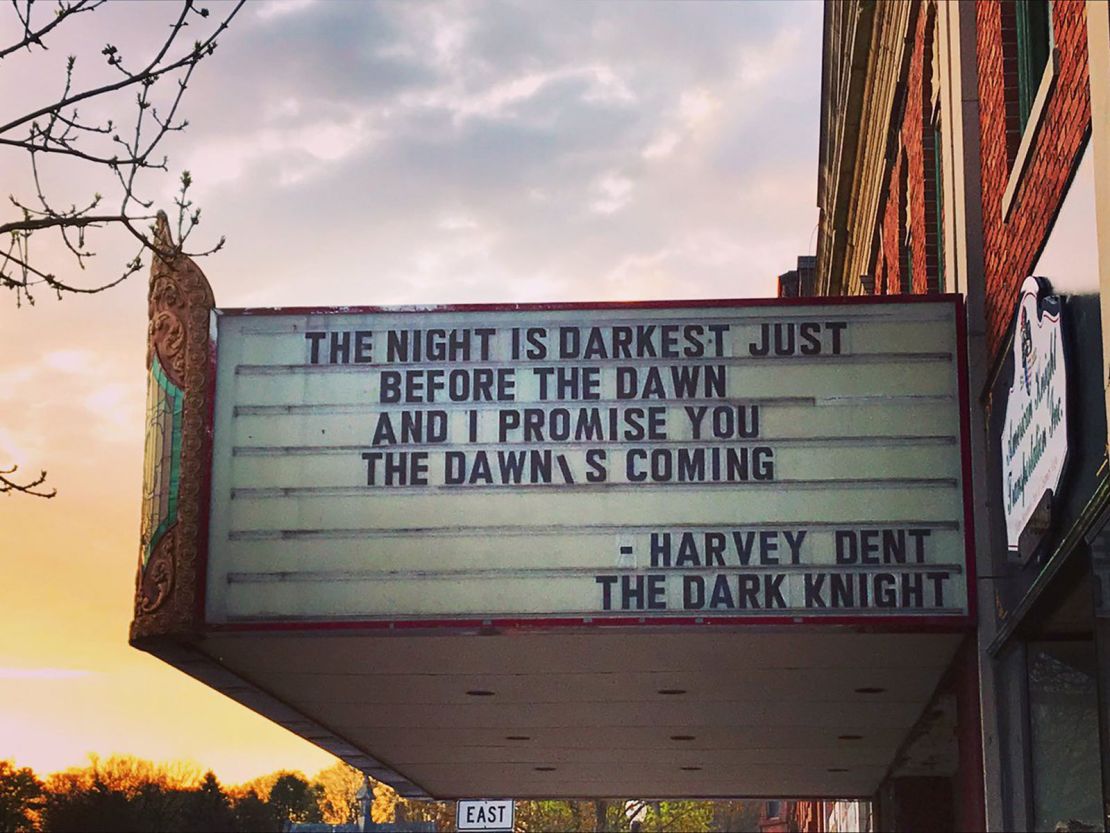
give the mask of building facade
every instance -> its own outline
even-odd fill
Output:
[[[807,297],[815,295],[816,281],[816,257],[811,255],[804,255],[797,258],[796,268],[778,276],[778,297],[783,298]]]
[[[868,833],[873,830],[871,812],[873,803],[862,800],[845,800],[829,801],[816,800],[812,801],[769,801],[762,804],[759,825],[760,833]]]
[[[1106,619],[1110,596],[1110,484],[1106,454],[1107,312],[1110,307],[1110,16],[1105,3],[1079,0],[986,0],[966,2],[827,3],[824,30],[816,293],[824,295],[959,292],[966,299],[973,445],[970,466],[975,496],[978,623],[873,802],[875,829],[1105,830],[1110,764],[1110,632]]]

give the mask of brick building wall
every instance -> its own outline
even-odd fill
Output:
[[[936,229],[929,229],[926,220],[926,184],[931,172],[926,166],[926,151],[923,141],[930,115],[932,92],[931,54],[935,19],[935,3],[925,3],[916,20],[916,30],[912,35],[913,47],[907,79],[907,91],[900,133],[906,171],[903,181],[907,190],[903,201],[907,208],[911,239],[908,255],[912,260],[912,281],[907,285],[906,276],[900,276],[903,292],[925,293],[936,279],[935,264],[927,254],[929,240],[935,240]]]
[[[899,154],[890,173],[890,183],[882,215],[878,261],[874,267],[875,281],[875,293],[880,294],[896,294],[902,292],[901,266],[900,262],[901,250],[901,223],[903,182],[906,167],[904,161],[903,154]]]
[[[880,207],[879,243],[871,269],[875,294],[922,293],[938,291],[940,287],[937,245],[939,226],[933,177],[935,161],[932,132],[934,38],[936,14],[935,2],[920,3],[911,24],[910,51],[904,91],[893,127],[892,146],[897,149],[887,175],[887,183]]]
[[[1037,259],[1079,159],[1090,124],[1090,112],[1085,3],[1080,0],[1057,0],[1051,4],[1053,37],[1058,56],[1055,84],[1007,217],[1003,216],[1003,197],[1022,136],[1017,123],[1016,71],[1007,57],[1017,46],[1011,3],[979,0],[976,10],[979,78],[983,232],[988,338],[992,359],[1004,337],[1020,285]],[[892,142],[895,149],[880,209],[878,244],[871,272],[875,294],[942,292],[938,238],[941,221],[933,175],[936,164],[933,130],[935,3],[921,3],[913,23],[905,91]]]
[[[1047,101],[1007,217],[1003,211],[1003,198],[1021,137],[1016,126],[1015,108],[1017,79],[1007,55],[1016,44],[1013,20],[1006,5],[992,0],[979,0],[976,10],[978,82],[979,86],[982,217],[987,339],[992,362],[996,360],[1005,336],[1022,280],[1030,273],[1042,249],[1080,157],[1090,125],[1086,7],[1082,0],[1057,0],[1051,4],[1052,34],[1058,57],[1054,89]]]
[[[779,275],[777,281],[778,288],[777,297],[781,298],[798,297],[811,297],[815,293],[817,257],[811,255],[797,256],[797,264],[795,269]]]

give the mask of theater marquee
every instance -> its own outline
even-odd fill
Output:
[[[957,304],[951,297],[898,303],[708,302],[354,310],[224,310],[217,315],[214,435],[206,605],[208,622],[349,620],[718,619],[968,616],[968,588]]]
[[[966,395],[961,303],[955,297],[360,309],[221,310],[197,265],[181,256],[153,261],[150,289],[144,494],[131,642],[411,797],[607,797],[868,796],[876,790],[969,630],[974,606],[966,475]],[[164,218],[157,227],[161,252],[174,250]]]

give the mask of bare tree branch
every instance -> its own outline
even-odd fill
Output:
[[[18,483],[7,476],[18,472],[18,466],[13,465],[9,468],[0,470],[0,494],[19,493],[48,499],[56,496],[56,489],[52,488],[48,490],[38,488],[46,481],[47,474],[45,470],[41,471],[37,478],[25,483]]]
[[[109,223],[124,223],[137,218],[129,218],[124,215],[98,215],[78,214],[72,217],[62,216],[56,216],[12,222],[0,225],[0,235],[14,231],[31,231],[59,226],[74,228]],[[154,215],[140,219],[154,219]]]
[[[16,306],[34,303],[34,287],[45,285],[60,295],[72,292],[94,293],[114,286],[141,267],[141,258],[129,261],[121,276],[84,288],[34,264],[31,243],[35,233],[56,233],[82,272],[93,255],[87,231],[119,228],[147,249],[154,249],[153,237],[143,229],[154,218],[153,201],[139,192],[144,171],[168,171],[168,159],[156,152],[166,135],[184,130],[188,123],[178,117],[183,97],[198,63],[213,54],[218,41],[242,7],[244,0],[239,0],[199,39],[185,45],[184,32],[188,27],[202,24],[211,15],[194,0],[183,0],[168,29],[150,58],[132,70],[117,46],[108,43],[101,51],[108,65],[120,74],[117,81],[81,90],[75,80],[76,57],[66,59],[62,89],[54,101],[38,106],[0,126],[0,148],[28,154],[35,190],[33,201],[9,197],[19,215],[0,223],[0,238],[9,235],[9,246],[0,248],[0,287],[15,291]],[[110,172],[119,189],[118,208],[113,212],[97,211],[103,199],[97,194],[84,208],[55,206],[40,177],[40,158],[67,157]],[[102,6],[102,0],[58,0],[51,21],[39,25],[33,18],[41,2],[12,0],[21,35],[13,44],[0,48],[0,59],[33,47],[46,48],[45,36],[67,19]],[[186,251],[186,242],[202,216],[187,193],[193,180],[185,171],[175,203],[178,210],[177,251],[197,256],[220,250],[223,240],[201,251]],[[134,92],[127,133],[113,118],[100,122],[83,119],[76,106],[83,102],[112,100],[129,89]],[[159,82],[172,78],[172,89],[160,104],[155,97]]]
[[[198,64],[212,55],[246,0],[220,7],[215,17],[195,0],[180,0],[166,30],[156,35],[151,52],[136,61],[127,60],[118,46],[109,42],[98,51],[116,78],[104,84],[81,86],[76,55],[67,56],[60,67],[56,93],[20,114],[5,114],[6,123],[0,125],[0,163],[11,169],[12,155],[22,154],[30,173],[30,194],[9,194],[7,215],[0,214],[0,289],[12,290],[16,306],[34,305],[37,291],[45,289],[60,298],[72,294],[95,294],[114,287],[143,268],[145,253],[169,259],[181,253],[195,257],[222,249],[224,239],[198,251],[186,250],[186,242],[201,220],[201,212],[189,195],[193,177],[184,170],[174,202],[177,209],[177,238],[169,252],[155,241],[152,224],[156,217],[154,199],[146,193],[148,172],[169,172],[169,161],[159,148],[166,136],[186,130],[188,122],[180,116],[182,101]],[[26,55],[37,56],[77,16],[104,8],[106,0],[11,0],[8,10],[0,9],[0,29],[11,41],[0,45],[0,66],[17,72]],[[139,251],[113,274],[92,278],[89,285],[57,272],[57,253],[70,256],[75,270],[84,274],[107,232],[130,238]],[[107,197],[98,192],[90,197],[59,196],[46,185],[59,176],[45,173],[66,159],[107,175]],[[53,498],[54,490],[45,486],[46,472],[24,482],[14,467],[0,469],[0,492]],[[99,112],[112,112],[112,118],[89,117]],[[14,26],[3,18],[14,16]]]
[[[61,23],[77,14],[94,10],[107,0],[77,0],[77,2],[59,2],[54,18],[47,24],[36,30],[32,30],[30,19],[34,0],[26,0],[23,13],[19,9],[18,0],[11,0],[16,14],[23,26],[23,36],[21,40],[4,48],[0,48],[0,60],[14,52],[33,46],[38,46],[45,49],[42,38]]]
[[[120,81],[94,88],[72,95],[67,92],[59,101],[22,115],[0,127],[0,135],[40,117],[51,115],[84,100],[109,94],[131,86],[154,80],[177,69],[194,64],[214,51],[217,37],[226,29],[246,0],[239,0],[215,32],[203,42],[196,42],[188,53],[168,64],[159,65],[185,25],[185,19],[188,13],[195,10],[193,0],[185,0],[182,14],[174,25],[162,48],[152,61],[142,70],[132,74],[122,69],[120,60],[115,56],[116,48],[110,45],[105,47],[104,53],[108,55],[108,63],[121,68],[125,76]],[[196,10],[207,17],[207,10]]]

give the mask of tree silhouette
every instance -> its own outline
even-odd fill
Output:
[[[311,783],[299,772],[277,771],[225,791],[213,771],[200,776],[192,764],[157,764],[131,756],[113,756],[105,760],[90,755],[90,765],[51,775],[44,785],[29,768],[18,770],[9,761],[0,761],[0,833],[69,833],[73,831],[119,831],[123,833],[217,831],[241,831],[245,833],[282,833],[292,823],[350,824],[362,773],[340,762],[318,773]],[[759,803],[734,801],[656,801],[611,799],[607,800],[522,800],[516,802],[516,829],[525,833],[562,830],[568,833],[619,833],[638,829],[646,833],[702,833],[757,831]],[[385,785],[373,781],[376,799],[389,795],[390,801],[374,803],[374,822],[431,823],[444,833],[455,829],[455,803],[403,799]]]
[[[133,756],[117,755],[103,760],[92,754],[89,766],[54,774],[47,779],[41,819],[43,830],[52,833],[68,833],[72,831],[183,831],[197,829],[189,826],[188,817],[201,783],[196,768],[186,764],[159,765]]]
[[[208,770],[201,784],[190,797],[185,815],[186,829],[210,831],[229,830],[233,828],[235,818],[231,808],[231,804],[214,773]]]
[[[282,818],[292,822],[317,822],[321,821],[317,792],[306,779],[296,773],[283,773],[274,783],[269,795],[269,803]]]
[[[72,780],[65,789],[52,789],[48,792],[42,815],[44,829],[53,833],[72,833],[108,831],[135,831],[139,829],[135,812],[127,795],[113,789],[101,780],[97,779],[87,785]]]
[[[279,817],[277,811],[254,791],[248,791],[232,800],[233,823],[232,829],[246,833],[254,833],[264,831],[282,831],[285,827],[285,820]]]
[[[357,794],[363,784],[365,776],[358,770],[339,760],[334,765],[319,772],[313,779],[313,785],[319,795],[319,805],[323,822],[330,824],[343,824],[354,823],[357,819],[359,804]]]
[[[19,833],[34,830],[36,815],[41,806],[41,800],[44,793],[44,785],[35,775],[32,769],[26,767],[18,769],[9,761],[0,759],[0,833]]]

